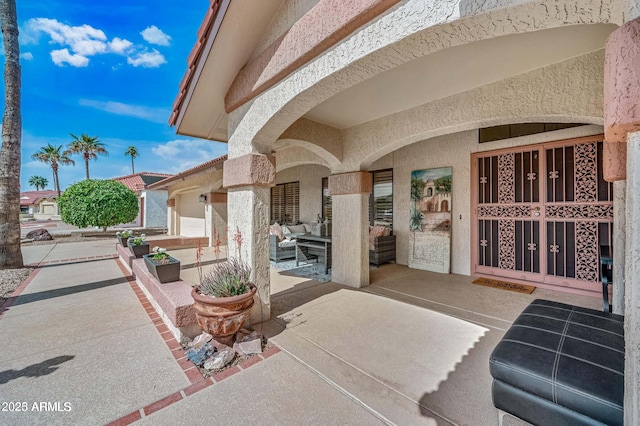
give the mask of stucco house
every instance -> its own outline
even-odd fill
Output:
[[[111,179],[122,183],[137,194],[139,201],[139,210],[137,218],[128,226],[152,228],[163,228],[167,226],[167,192],[163,189],[149,189],[148,186],[171,176],[171,174],[147,172],[141,172]]]
[[[33,215],[34,218],[40,220],[54,219],[59,220],[58,207],[57,201],[58,195],[57,191],[49,190],[42,190],[40,191],[29,191],[21,192],[20,197],[20,209],[21,213],[26,214]]]
[[[242,257],[252,265],[265,319],[270,317],[267,226],[273,220],[272,187],[299,193],[291,220],[305,221],[330,212],[333,230],[332,281],[358,288],[369,284],[368,239],[371,197],[390,200],[382,215],[392,217],[398,263],[406,264],[416,256],[448,263],[452,273],[496,277],[556,290],[598,296],[601,291],[598,259],[603,248],[613,252],[614,310],[625,315],[625,417],[638,420],[640,394],[640,263],[634,254],[640,250],[640,202],[636,196],[640,180],[640,5],[635,0],[503,0],[499,1],[447,0],[366,0],[347,2],[331,0],[214,0],[200,28],[169,122],[181,134],[229,143],[221,178],[209,180],[205,193],[227,191],[227,227],[243,232]],[[450,169],[450,192],[437,193],[439,209],[425,197],[424,210],[450,213],[449,236],[436,241],[420,233],[420,209],[411,217],[413,173]],[[444,251],[456,256],[441,258]]]
[[[222,166],[227,157],[227,155],[211,160],[147,186],[148,191],[163,191],[167,194],[166,209],[166,225],[168,235],[172,235],[188,237],[208,237],[210,246],[213,242],[214,228],[218,234],[226,233],[227,207],[227,198],[226,191],[221,188],[222,174]]]

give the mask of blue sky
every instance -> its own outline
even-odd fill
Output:
[[[49,166],[31,159],[31,155],[48,143],[66,146],[72,139],[69,133],[96,136],[105,144],[109,154],[90,163],[91,178],[103,179],[131,174],[131,159],[123,154],[129,145],[136,146],[141,155],[135,161],[135,171],[176,173],[226,153],[226,144],[179,136],[167,123],[180,81],[186,68],[186,59],[196,40],[196,34],[209,4],[209,0],[140,0],[93,0],[85,2],[66,0],[17,0],[22,73],[22,118],[23,124],[21,190],[33,190],[27,183],[31,176],[38,175],[49,179],[48,189],[53,189],[52,171]],[[76,166],[60,166],[59,176],[62,189],[85,178],[82,157],[75,155]]]

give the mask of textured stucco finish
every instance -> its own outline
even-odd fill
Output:
[[[302,118],[294,123],[281,135],[279,139],[274,145],[274,149],[283,144],[287,141],[291,144],[307,149],[324,159],[330,167],[342,161],[343,133],[339,130],[329,126],[306,119]]]
[[[613,284],[612,288],[613,292],[613,312],[617,314],[624,315],[625,309],[625,256],[626,234],[626,208],[625,204],[626,194],[626,181],[618,181],[613,183],[613,206],[614,210],[613,225],[613,277]]]
[[[233,188],[228,191],[228,251],[229,257],[238,257],[249,264],[252,269],[251,277],[257,287],[256,300],[251,312],[250,322],[255,323],[270,319],[270,296],[269,233],[269,222],[270,188],[255,186],[251,187]],[[234,239],[234,236],[238,231],[243,239],[240,247]]]
[[[332,47],[352,32],[398,3],[401,0],[354,0],[347,2],[328,0],[321,0],[295,22],[292,26],[245,66],[236,77],[225,97],[225,110],[229,112],[271,87],[287,75]]]
[[[246,186],[263,186],[267,187],[274,186],[276,169],[275,164],[275,156],[256,154],[251,153],[234,158],[230,158],[224,162],[223,175],[223,187],[230,188]]]
[[[627,134],[628,150],[627,169],[626,206],[626,244],[625,265],[626,269],[625,292],[625,396],[624,402],[625,414],[625,425],[640,425],[640,285],[640,148],[640,132]]]
[[[332,267],[331,271],[332,281],[358,288],[369,285],[369,263],[368,240],[369,206],[369,196],[365,194],[345,194],[332,196]]]
[[[356,172],[344,173],[330,176],[328,182],[330,196],[350,194],[371,194],[372,190],[372,176],[369,172],[361,171]]]
[[[435,1],[431,3],[415,0],[401,3],[377,19],[356,31],[332,49],[289,75],[279,83],[230,115],[229,129],[230,139],[229,154],[234,156],[253,151],[260,144],[259,152],[263,152],[292,124],[305,113],[328,98],[366,79],[420,57],[451,47],[489,38],[571,25],[595,23],[622,23],[623,12],[603,6],[602,1],[553,1],[529,1],[507,2],[494,2],[490,5],[478,5],[480,13],[459,16],[460,6],[457,1]]]
[[[607,146],[604,152],[604,171],[605,179],[609,181],[623,180],[625,176],[626,162],[626,145],[627,133],[640,131],[640,108],[637,103],[640,98],[640,18],[624,24],[610,35],[606,43],[604,91],[604,104],[605,138]]]

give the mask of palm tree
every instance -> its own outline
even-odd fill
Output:
[[[4,114],[2,121],[2,144],[0,152],[0,217],[0,269],[11,268],[21,268],[23,264],[20,242],[20,223],[19,219],[21,148],[21,111],[20,107],[21,73],[19,57],[18,29],[16,7],[15,0],[0,0],[0,20],[4,50],[4,85],[5,91]]]
[[[69,145],[66,154],[70,154],[77,153],[82,154],[85,162],[86,175],[86,179],[89,179],[89,160],[96,159],[98,155],[109,155],[103,143],[99,141],[98,137],[91,137],[86,134],[82,134],[79,138],[73,134],[69,134],[75,139]]]
[[[58,177],[58,173],[59,165],[75,165],[74,161],[68,157],[68,153],[62,151],[62,145],[56,147],[49,144],[45,147],[42,147],[39,151],[32,155],[33,159],[44,162],[46,164],[50,165],[53,171],[53,180],[55,189],[60,197],[61,192]]]
[[[45,188],[48,184],[48,180],[45,178],[41,176],[31,176],[28,182],[30,186],[34,186],[37,192],[41,187],[44,191]]]
[[[137,148],[134,146],[129,146],[125,153],[125,156],[131,156],[132,168],[132,174],[135,174],[134,165],[134,158],[138,157],[139,155]]]

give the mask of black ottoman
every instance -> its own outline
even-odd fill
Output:
[[[536,425],[623,425],[624,351],[623,316],[545,300],[536,299],[532,302],[515,321],[490,356],[490,371],[493,378],[492,389],[493,402],[495,407]]]

